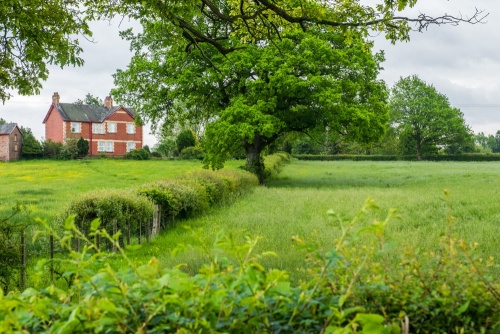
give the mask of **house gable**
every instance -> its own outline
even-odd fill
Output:
[[[21,151],[23,135],[16,123],[9,123],[0,125],[0,161],[5,161],[18,160],[21,155]]]

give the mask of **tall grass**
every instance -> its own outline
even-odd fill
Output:
[[[367,214],[359,227],[377,217],[383,219],[390,208],[397,208],[400,217],[388,227],[386,241],[393,244],[392,258],[395,265],[404,246],[411,246],[418,252],[425,252],[434,250],[447,227],[450,213],[456,218],[452,234],[480,244],[479,252],[485,257],[500,255],[500,244],[497,240],[500,233],[500,212],[498,203],[500,188],[500,163],[494,162],[483,163],[435,162],[327,162],[296,161],[285,167],[279,176],[264,187],[260,187],[250,195],[225,208],[214,209],[209,215],[175,224],[172,228],[142,249],[135,251],[134,256],[137,261],[143,261],[156,255],[164,265],[188,264],[192,271],[205,260],[200,251],[188,251],[173,258],[169,254],[180,243],[199,245],[190,232],[182,226],[186,225],[193,229],[203,228],[202,240],[210,243],[221,229],[241,238],[246,235],[261,236],[260,249],[277,252],[278,257],[264,262],[273,267],[289,270],[299,277],[303,262],[303,254],[296,250],[291,239],[296,235],[318,239],[327,249],[340,230],[338,223],[326,214],[328,210],[333,210],[346,220],[354,216],[367,198],[373,198],[380,208],[377,212]],[[449,193],[448,197],[443,194],[446,188]],[[492,271],[500,275],[498,267]]]

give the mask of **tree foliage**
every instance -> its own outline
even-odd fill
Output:
[[[42,145],[35,137],[32,132],[30,128],[25,128],[21,126],[20,129],[23,135],[23,139],[21,147],[21,156],[24,158],[34,158],[41,157],[43,153],[43,149]]]
[[[447,97],[439,92],[431,85],[429,85],[414,75],[405,78],[401,78],[394,86],[391,91],[390,104],[394,126],[399,130],[401,136],[408,139],[401,142],[410,147],[414,147],[418,160],[421,160],[423,154],[426,148],[431,148],[439,145],[444,146],[468,144],[472,136],[471,131],[467,125],[460,110],[452,107],[450,105]]]
[[[347,36],[355,30],[366,37],[370,31],[383,32],[387,38],[394,42],[398,40],[408,40],[411,29],[422,32],[432,25],[456,25],[463,22],[475,24],[483,21],[487,14],[478,9],[468,16],[452,15],[431,16],[424,13],[412,17],[405,14],[417,4],[417,0],[382,0],[372,1],[368,4],[359,0],[346,0],[333,3],[315,0],[304,1],[268,0],[209,0],[165,1],[145,0],[140,2],[133,0],[122,0],[118,2],[111,2],[103,0],[90,0],[95,5],[91,9],[93,14],[97,16],[118,14],[127,15],[139,20],[144,26],[153,17],[158,23],[156,27],[165,32],[163,38],[172,41],[172,44],[184,45],[186,49],[199,48],[204,44],[209,44],[222,54],[227,54],[241,49],[240,41],[255,42],[262,39],[280,40],[281,31],[298,28],[304,31],[320,26],[329,29],[341,29]],[[203,29],[206,24],[211,25],[214,29]]]
[[[170,45],[159,42],[161,32],[152,25],[139,36],[129,35],[136,50],[136,55],[126,71],[120,71],[114,76],[117,87],[113,94],[142,113],[154,123],[161,121],[172,126],[184,120],[207,122],[204,140],[206,162],[214,168],[221,168],[227,157],[243,149],[247,156],[247,168],[262,177],[263,167],[261,156],[262,150],[277,139],[281,134],[292,131],[302,132],[320,126],[328,126],[334,131],[343,133],[354,140],[365,142],[377,140],[383,133],[387,115],[385,104],[386,92],[384,83],[376,80],[383,54],[371,54],[371,44],[363,40],[359,34],[352,34],[349,39],[340,33],[318,29],[305,32],[298,30],[283,32],[279,42],[264,40],[258,43],[247,43],[243,49],[223,56],[214,47],[207,47],[202,50],[194,49],[189,53]]]
[[[77,104],[84,105],[101,106],[104,105],[104,102],[99,98],[89,93],[87,93],[84,99],[79,99],[75,102],[73,103]]]
[[[9,99],[11,95],[10,90],[15,90],[22,95],[38,94],[42,86],[41,81],[47,79],[49,73],[47,65],[56,64],[61,66],[72,65],[83,65],[83,60],[78,56],[82,50],[75,35],[91,36],[82,8],[83,1],[35,0],[7,0],[0,3],[0,100],[4,102]]]

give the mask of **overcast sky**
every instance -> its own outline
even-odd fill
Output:
[[[486,24],[473,25],[465,24],[456,27],[448,26],[433,26],[423,33],[412,33],[410,42],[406,43],[402,42],[392,45],[381,36],[374,36],[375,48],[384,50],[386,58],[380,76],[390,88],[399,78],[415,74],[449,98],[451,105],[460,109],[464,114],[467,122],[475,133],[493,134],[500,129],[500,19],[500,0],[419,0],[415,10],[429,14],[437,15],[442,13],[467,15],[474,12],[475,8],[482,9],[489,13]],[[128,27],[127,22],[113,21],[93,24],[95,44],[81,39],[85,66],[78,68],[68,68],[50,67],[49,79],[43,83],[43,89],[38,96],[18,96],[14,91],[14,97],[0,107],[0,118],[31,128],[38,139],[44,138],[44,126],[42,122],[49,108],[53,92],[58,92],[62,102],[71,103],[84,98],[87,92],[104,100],[113,87],[113,75],[118,68],[125,69],[130,59],[129,44],[119,38],[118,31]],[[153,146],[157,140],[145,129],[145,144]]]

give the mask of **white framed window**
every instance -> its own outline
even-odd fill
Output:
[[[98,152],[105,152],[105,141],[98,141]]]
[[[135,142],[131,141],[133,142],[127,142],[127,152],[129,152],[135,149],[136,148],[135,146]]]
[[[79,122],[71,122],[71,132],[74,133],[81,133],[81,123]]]
[[[93,123],[92,126],[92,133],[97,134],[104,134],[105,132],[105,127],[103,123]]]
[[[112,141],[106,141],[106,152],[114,152],[114,142]]]
[[[107,129],[108,133],[116,133],[117,131],[117,123],[115,122],[108,122],[107,125]]]
[[[125,124],[127,125],[127,134],[135,134],[135,124],[133,123],[129,123]]]

